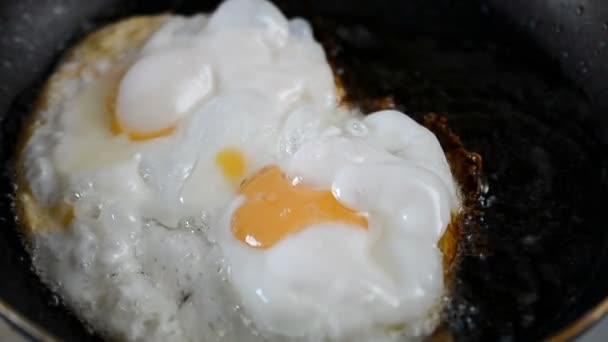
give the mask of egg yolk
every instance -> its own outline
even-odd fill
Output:
[[[172,134],[175,129],[175,126],[170,126],[168,127],[154,131],[146,132],[134,130],[126,132],[129,139],[135,141],[139,141],[148,140],[169,135]],[[115,105],[112,105],[111,115],[110,122],[110,127],[112,134],[116,135],[120,135],[125,131],[122,126],[118,117],[118,115],[115,109]]]
[[[113,80],[112,81],[113,85],[110,91],[108,102],[108,110],[110,114],[110,130],[113,135],[117,136],[126,132],[129,139],[133,141],[142,141],[167,136],[173,133],[176,127],[174,126],[169,126],[159,130],[146,132],[135,130],[126,130],[121,122],[120,123],[119,115],[116,104],[119,87],[119,83],[125,71],[122,70],[112,75]]]
[[[128,139],[135,141],[143,141],[170,135],[175,130],[175,126],[169,126],[171,127],[164,128],[160,130],[148,132],[135,131],[131,131],[127,132]],[[111,120],[111,130],[114,135],[119,135],[123,133],[123,130],[117,117],[114,114]]]
[[[233,181],[241,178],[245,171],[246,164],[245,159],[241,152],[234,148],[225,148],[219,152],[216,156],[215,161],[220,168],[224,176],[228,179]]]
[[[239,193],[245,196],[246,200],[235,212],[232,218],[232,232],[236,238],[248,245],[258,248],[269,248],[290,234],[295,233],[311,225],[327,222],[340,222],[366,229],[368,225],[366,214],[352,210],[339,203],[330,191],[313,189],[301,184],[295,184],[276,166],[269,166],[260,171],[241,185]]]

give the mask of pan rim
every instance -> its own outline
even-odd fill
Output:
[[[548,342],[569,341],[574,339],[600,322],[603,318],[608,316],[608,296],[607,296],[575,321],[566,326],[556,333],[552,334],[547,340]]]
[[[572,340],[591,328],[601,321],[604,317],[608,317],[608,295],[605,298],[578,319],[547,338],[546,341],[551,342],[568,341]],[[46,341],[53,342],[60,341],[49,332],[24,316],[0,298],[0,318],[4,319],[15,331],[24,337],[34,341]]]
[[[24,316],[10,305],[5,302],[4,299],[0,298],[0,318],[4,319],[15,332],[18,333],[24,337],[34,341],[45,341],[54,342],[59,340],[44,329]]]

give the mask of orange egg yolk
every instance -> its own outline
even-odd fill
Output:
[[[341,222],[365,229],[369,226],[366,214],[349,209],[336,200],[331,191],[314,189],[301,184],[295,184],[276,166],[270,166],[263,169],[249,179],[243,182],[238,192],[246,197],[245,201],[235,212],[232,218],[232,231],[235,237],[246,244],[258,248],[269,248],[290,234],[296,233],[311,225],[327,222]]]

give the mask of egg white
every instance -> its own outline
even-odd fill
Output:
[[[32,235],[34,265],[41,275],[83,319],[105,334],[125,340],[225,340],[350,339],[390,340],[427,334],[435,327],[443,285],[441,255],[436,245],[458,205],[458,193],[439,143],[432,134],[402,113],[387,110],[364,117],[359,113],[339,107],[332,72],[321,46],[313,40],[311,27],[303,18],[286,19],[276,7],[264,0],[227,0],[211,16],[169,17],[141,48],[124,54],[110,67],[105,60],[83,66],[83,71],[53,88],[51,106],[37,115],[46,122],[35,130],[23,153],[24,175],[33,197],[42,207],[63,201],[75,209],[68,228],[49,227]],[[369,214],[368,231],[336,222],[320,223],[288,236],[269,249],[255,249],[236,239],[229,228],[232,214],[246,199],[238,194],[238,185],[226,179],[214,161],[219,150],[231,147],[241,152],[247,164],[241,180],[272,164],[279,165],[286,174],[311,187],[330,190],[343,205]],[[118,107],[125,127],[149,131],[175,124],[172,134],[144,141],[132,141],[124,134],[116,136],[109,129],[108,99],[118,86]],[[118,67],[128,69],[119,85],[114,81]]]

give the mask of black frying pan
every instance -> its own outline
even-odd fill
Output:
[[[453,299],[446,308],[446,325],[452,336],[460,341],[513,340],[536,340],[549,337],[566,338],[573,336],[608,310],[608,200],[608,2],[601,0],[463,0],[287,1],[277,1],[289,15],[301,15],[313,21],[319,38],[331,42],[331,56],[345,72],[345,83],[353,97],[374,98],[392,95],[398,107],[419,119],[429,111],[444,113],[468,149],[481,153],[484,166],[484,191],[479,203],[483,210],[475,234],[462,236],[462,259],[454,282]],[[212,10],[214,1],[26,0],[0,1],[0,156],[2,171],[0,178],[0,312],[30,337],[44,339],[54,336],[66,340],[98,340],[94,332],[84,327],[36,277],[21,242],[12,207],[13,192],[11,162],[15,154],[17,138],[41,86],[65,48],[104,23],[132,14],[155,13],[169,10],[184,13]]]

